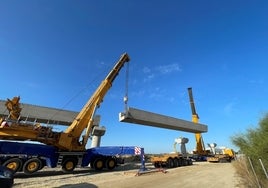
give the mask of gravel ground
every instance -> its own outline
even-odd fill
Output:
[[[157,170],[150,165],[146,165],[147,170],[144,174],[139,173],[139,164],[130,163],[120,167],[113,171],[109,171],[95,172],[88,168],[79,168],[70,174],[65,174],[59,169],[45,169],[30,176],[19,173],[15,175],[14,188],[89,188],[141,188],[139,187],[168,188],[180,187],[189,188],[201,187],[212,188],[218,187],[225,188],[245,188],[241,184],[233,166],[231,163],[219,163],[197,162],[190,166],[187,166],[170,169],[163,169]]]

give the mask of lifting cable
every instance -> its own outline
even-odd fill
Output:
[[[126,65],[127,63],[126,67],[127,65],[126,70],[126,75],[125,90],[124,103],[125,111],[127,111],[128,106],[127,101],[128,103],[128,85],[129,71],[129,64],[127,61]]]
[[[101,71],[103,72],[96,74],[98,75],[94,77],[89,83],[90,84],[87,84],[77,92],[59,109],[52,115],[51,116],[49,119],[49,120],[53,119],[57,114],[58,116],[58,113],[62,111],[76,99],[84,93],[89,90],[89,88],[93,86],[98,80],[99,78],[100,80],[101,76],[103,76],[104,73],[105,75],[105,71]]]

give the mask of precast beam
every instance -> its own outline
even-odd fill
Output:
[[[42,123],[53,124],[64,125],[68,126],[72,123],[76,116],[77,116],[78,112],[60,109],[47,107],[40,106],[22,103],[20,103],[22,110],[20,115],[20,119],[23,121],[35,122]],[[0,116],[3,117],[1,116],[7,117],[9,114],[8,110],[7,110],[5,105],[6,101],[2,100],[0,100]]]
[[[193,133],[203,133],[208,131],[207,125],[196,123],[195,123],[188,121],[167,116],[142,110],[129,107],[126,111],[127,112],[123,112],[119,113],[119,121],[128,123],[144,125],[168,129],[176,130]]]

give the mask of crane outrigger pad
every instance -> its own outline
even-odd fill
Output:
[[[65,110],[40,106],[22,103],[20,103],[22,110],[20,116],[20,120],[25,121],[42,123],[53,124],[69,126],[73,121],[76,116],[77,116],[78,112]],[[9,114],[8,110],[7,110],[5,105],[6,101],[2,100],[0,100],[0,116],[5,116],[6,118]]]
[[[119,121],[128,123],[145,125],[162,128],[176,130],[194,133],[203,133],[208,131],[207,125],[196,123],[195,123],[188,121],[167,116],[150,112],[137,109],[128,107],[128,109],[124,112],[119,113]]]

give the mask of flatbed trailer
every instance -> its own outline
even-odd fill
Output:
[[[82,152],[59,151],[56,147],[42,144],[27,143],[4,141],[0,141],[0,164],[9,168],[16,172],[22,171],[26,174],[31,174],[40,170],[45,166],[53,168],[60,166],[64,172],[71,172],[77,167],[87,167],[89,166],[94,169],[99,171],[103,169],[113,170],[114,168],[122,163],[121,157],[125,155],[140,155],[142,161],[144,153],[144,149],[139,147],[133,146],[107,146],[92,148],[86,150]]]
[[[179,153],[173,153],[169,154],[164,154],[156,156],[152,156],[151,159],[150,159],[154,166],[154,167],[159,168],[163,167],[170,168],[174,168],[182,166],[192,165],[192,160],[190,158],[186,157]]]
[[[232,157],[231,157],[227,154],[216,154],[213,156],[207,157],[207,161],[213,163],[221,163],[230,162],[232,161]]]

